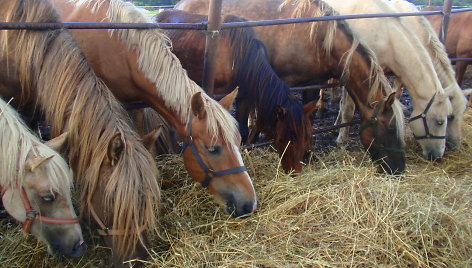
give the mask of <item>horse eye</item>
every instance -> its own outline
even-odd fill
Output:
[[[207,146],[206,148],[209,153],[214,155],[218,155],[219,154],[221,150],[220,146],[214,145],[216,146]]]
[[[453,119],[455,118],[454,115],[449,115],[448,118],[449,121],[455,120]]]
[[[46,202],[51,202],[55,200],[55,196],[51,194],[47,194],[49,195],[41,196],[41,199]]]
[[[441,125],[440,126],[444,124],[446,122],[443,120],[437,120],[437,125]]]

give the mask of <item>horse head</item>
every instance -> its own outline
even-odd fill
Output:
[[[447,121],[446,140],[446,145],[448,149],[454,150],[460,147],[462,137],[461,135],[462,133],[461,128],[463,120],[463,116],[467,108],[467,101],[466,96],[472,94],[472,89],[461,90],[457,83],[452,86],[447,88],[446,91],[452,106],[452,114],[448,117]],[[458,88],[452,88],[456,86]]]
[[[287,172],[294,171],[297,173],[301,172],[302,168],[302,163],[307,152],[311,151],[312,145],[312,129],[313,123],[309,116],[316,110],[317,99],[306,104],[302,107],[296,100],[289,99],[286,103],[290,103],[290,105],[280,106],[276,107],[275,112],[276,116],[276,120],[274,136],[274,147],[282,158],[281,160],[282,168]]]
[[[423,157],[431,160],[435,160],[442,157],[445,151],[446,137],[446,133],[448,118],[451,114],[452,110],[450,100],[445,92],[437,92],[428,100],[424,100],[421,106],[419,101],[412,112],[412,115],[409,120],[411,129],[415,138],[421,146]]]
[[[10,187],[3,190],[2,195],[3,205],[11,216],[21,223],[25,231],[32,234],[47,245],[48,253],[58,253],[70,257],[80,257],[84,251],[85,247],[79,222],[72,205],[70,188],[72,183],[72,173],[63,159],[51,150],[40,152],[33,148],[28,154],[25,164],[21,165],[24,169],[23,173],[23,177],[17,187]],[[22,171],[18,170],[18,175]],[[44,145],[36,145],[39,147]]]
[[[239,151],[239,146],[241,142],[241,137],[236,130],[236,137],[232,140],[225,139],[221,134],[221,129],[217,135],[209,134],[208,127],[207,113],[211,112],[207,107],[206,102],[212,100],[207,100],[203,98],[201,92],[194,94],[191,100],[191,114],[186,129],[186,136],[184,140],[183,152],[184,162],[186,168],[193,179],[199,182],[213,194],[217,200],[223,202],[226,206],[226,211],[234,216],[242,216],[253,212],[257,206],[257,197],[251,179],[248,174]],[[220,104],[227,109],[230,109],[236,93],[234,91],[221,100]]]
[[[403,140],[397,126],[397,119],[394,115],[393,107],[395,99],[395,94],[394,92],[380,101],[372,108],[362,105],[360,111],[365,115],[360,117],[365,119],[361,122],[360,135],[361,141],[366,150],[370,153],[372,160],[379,163],[382,169],[389,174],[398,174],[403,172],[405,168],[405,157]]]

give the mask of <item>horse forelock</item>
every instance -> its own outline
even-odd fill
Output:
[[[0,128],[2,131],[0,138],[1,157],[0,166],[1,173],[0,174],[0,188],[16,188],[23,183],[25,172],[25,165],[30,153],[34,156],[52,157],[47,163],[45,171],[47,172],[46,178],[50,182],[51,191],[57,192],[67,197],[70,197],[70,187],[72,187],[72,173],[67,164],[61,156],[38,139],[25,124],[18,113],[0,98]]]
[[[120,132],[126,147],[112,174],[106,182],[102,182],[106,209],[115,209],[112,229],[126,230],[127,235],[114,238],[115,252],[117,257],[123,256],[133,250],[138,240],[143,240],[139,231],[143,226],[152,229],[156,228],[154,209],[159,199],[159,189],[156,181],[157,171],[152,158],[130,128],[127,116],[121,106],[101,80],[96,77],[68,32],[64,30],[46,31],[11,31],[9,43],[15,44],[14,52],[21,76],[26,77],[29,87],[24,87],[22,91],[31,91],[30,94],[36,96],[35,100],[44,112],[47,121],[52,127],[52,136],[56,136],[65,130],[69,131],[68,138],[70,163],[75,172],[76,179],[83,188],[83,198],[80,210],[90,212],[88,201],[97,189],[100,168],[105,155],[110,137]],[[31,0],[33,4],[18,7],[17,17],[12,17],[11,21],[20,21],[26,17],[31,21],[57,22],[58,18],[50,4],[43,0]],[[115,202],[117,196],[122,199],[126,202]],[[48,12],[36,12],[43,9]],[[32,93],[36,87],[38,92]]]
[[[238,134],[236,120],[221,105],[212,99],[194,82],[188,77],[186,72],[182,67],[179,60],[170,50],[171,44],[169,39],[159,30],[137,30],[119,29],[108,31],[112,35],[116,35],[130,50],[134,50],[138,55],[138,64],[140,69],[144,74],[155,86],[156,90],[165,103],[165,105],[179,115],[181,122],[187,123],[191,110],[190,100],[193,95],[198,92],[201,92],[204,99],[207,113],[207,126],[209,134],[216,136],[221,135],[225,142],[234,144]],[[145,15],[132,4],[116,0],[96,0],[101,3],[108,2],[107,19],[113,22],[147,22]],[[86,0],[90,2],[94,0]]]

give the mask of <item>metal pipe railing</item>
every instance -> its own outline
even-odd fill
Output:
[[[120,23],[98,22],[57,22],[53,23],[21,22],[0,22],[0,30],[48,30],[65,28],[63,29],[157,29],[155,28],[164,29],[202,30],[207,30],[208,23],[204,22],[200,23]],[[290,24],[314,22],[334,20],[343,20],[367,18],[399,17],[406,16],[437,15],[443,14],[442,11],[426,11],[422,12],[383,13],[362,14],[342,15],[312,17],[266,20],[255,21],[235,22],[221,23],[221,29],[244,27],[269,26],[276,25]]]

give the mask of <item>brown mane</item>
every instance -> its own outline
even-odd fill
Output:
[[[68,32],[64,30],[53,30],[51,31],[2,31],[0,37],[2,56],[15,59],[22,88],[21,94],[23,102],[36,102],[39,109],[44,112],[46,120],[52,127],[52,136],[56,136],[65,131],[69,131],[68,142],[69,146],[68,155],[70,163],[82,192],[81,211],[90,214],[91,197],[100,185],[105,201],[103,208],[107,211],[113,211],[113,228],[125,232],[119,239],[113,238],[117,256],[123,256],[139,242],[144,240],[139,230],[143,228],[154,230],[156,228],[155,209],[158,203],[160,191],[156,181],[157,171],[151,156],[139,141],[135,133],[131,130],[128,118],[124,110],[101,80],[97,78]],[[60,21],[54,9],[45,0],[31,0],[26,4],[22,1],[8,1],[7,7],[2,7],[3,21],[54,22]],[[121,157],[108,181],[98,181],[100,167],[106,156],[108,142],[116,133],[120,133],[125,146]]]

